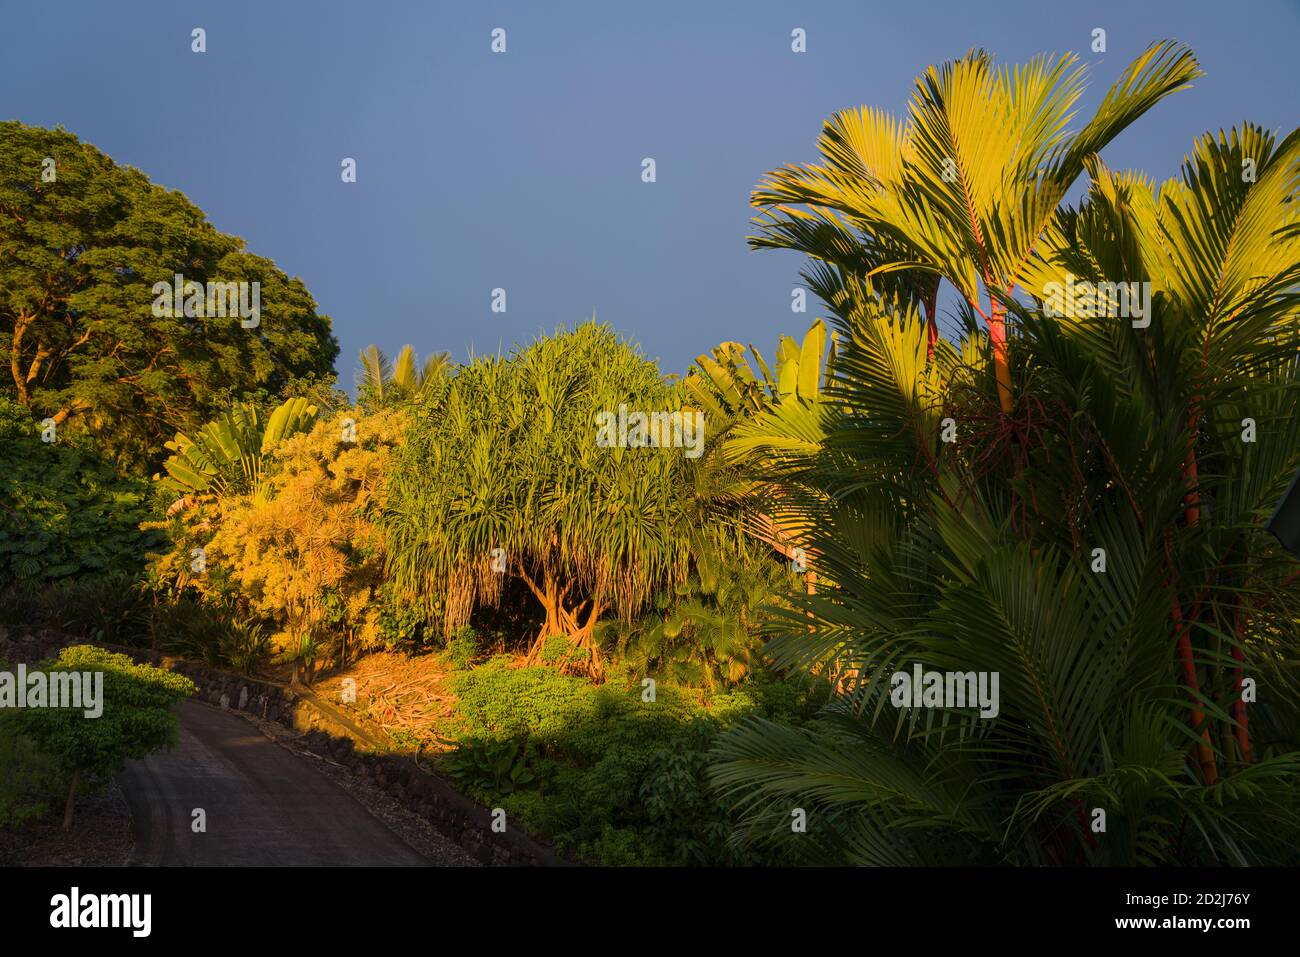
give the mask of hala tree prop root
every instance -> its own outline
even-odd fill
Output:
[[[594,679],[601,679],[604,673],[603,660],[599,647],[593,639],[593,629],[588,626],[574,628],[568,631],[555,631],[544,628],[534,640],[527,655],[526,664],[532,666],[548,664],[543,657],[548,640],[553,637],[565,639],[569,646],[565,654],[558,662],[558,668],[563,672],[569,671],[585,675]]]

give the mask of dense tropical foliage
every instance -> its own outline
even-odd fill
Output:
[[[1110,170],[1099,151],[1201,72],[1187,47],[1161,41],[1124,68],[1093,113],[1074,124],[1087,73],[1074,57],[1042,57],[1010,70],[980,50],[920,75],[903,118],[865,106],[831,116],[818,142],[822,163],[776,168],[754,189],[755,246],[808,256],[803,278],[829,311],[766,354],[735,341],[709,348],[678,378],[595,320],[456,366],[445,353],[361,351],[353,402],[325,374],[336,349],[306,290],[210,227],[196,209],[64,134],[0,124],[0,344],[13,356],[14,382],[0,398],[0,620],[159,649],[243,672],[362,691],[343,705],[475,797],[578,860],[621,864],[1226,865],[1293,863],[1300,838],[1300,570],[1263,526],[1300,465],[1300,130],[1282,136],[1249,123],[1196,138],[1176,179]],[[264,280],[265,329],[150,318],[149,284],[179,271]],[[25,768],[0,795],[0,825],[42,813],[39,782],[74,767],[50,758],[77,750],[31,728],[0,738],[0,751]],[[48,150],[61,157],[57,184],[31,178]]]
[[[993,295],[1010,325],[1007,336],[969,324],[960,343],[936,339],[887,274],[930,269],[952,278],[938,254],[900,247],[881,221],[863,216],[858,227],[882,237],[870,263],[837,262],[840,289],[826,289],[844,344],[832,386],[839,410],[823,444],[793,463],[776,506],[802,522],[824,590],[793,599],[766,650],[780,666],[817,673],[837,664],[855,678],[814,729],[792,729],[754,718],[722,742],[714,780],[749,806],[753,841],[775,840],[759,823],[773,807],[805,806],[816,839],[781,842],[807,859],[877,863],[1235,864],[1292,862],[1300,828],[1295,676],[1300,603],[1293,561],[1261,527],[1299,464],[1296,283],[1300,262],[1295,226],[1300,133],[1280,141],[1249,125],[1196,141],[1180,178],[1158,186],[1138,174],[1112,174],[1090,150],[1074,160],[1088,167],[1092,187],[1081,205],[1049,210],[1012,274],[1030,295],[1012,299],[1010,281]],[[973,196],[1035,195],[1052,176],[1058,148],[1011,135],[997,164],[960,171],[948,192]],[[891,677],[918,664],[927,672],[1000,674],[1001,707],[991,720],[969,707],[897,707]],[[913,120],[975,105],[994,115],[1013,79],[965,81],[986,69],[978,56],[918,85]],[[1004,260],[1001,238],[1015,233],[1021,203],[993,204],[1006,221],[987,220],[956,239],[967,262]],[[1094,300],[1105,283],[1150,283],[1149,316],[1117,314]],[[1187,55],[1159,46],[1142,67],[1159,89],[1191,73]],[[860,165],[844,189],[870,194],[887,154],[855,152]],[[804,249],[794,213],[775,233]],[[787,430],[772,419],[770,447],[786,451]],[[1021,111],[1021,121],[1039,127],[1045,116]],[[1075,292],[1060,304],[1051,282]]]
[[[0,394],[0,590],[13,585],[39,587],[61,578],[117,571],[139,573],[145,552],[157,539],[138,527],[148,516],[149,487],[146,480],[121,475],[96,446],[83,438],[59,443],[42,441],[42,430],[23,407]]]

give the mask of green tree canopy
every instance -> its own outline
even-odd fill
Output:
[[[139,170],[122,166],[67,132],[4,122],[0,124],[0,349],[9,370],[0,387],[39,418],[50,417],[63,429],[92,432],[113,457],[139,471],[155,464],[164,441],[177,431],[192,430],[250,391],[301,395],[304,380],[329,379],[338,350],[329,325],[300,280],[288,277],[269,260],[246,252],[242,239],[220,233],[183,194],[154,185]],[[260,322],[246,329],[237,316],[154,316],[155,283],[173,283],[176,275],[197,283],[260,282]]]

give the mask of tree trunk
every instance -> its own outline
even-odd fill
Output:
[[[1234,669],[1234,678],[1235,696],[1232,706],[1232,714],[1235,721],[1235,737],[1240,750],[1243,763],[1249,765],[1252,759],[1246,703],[1242,698],[1244,653],[1242,647],[1245,637],[1245,629],[1249,619],[1238,606],[1234,630],[1235,641],[1231,650],[1236,665]]]
[[[28,327],[36,318],[34,314],[28,316],[20,315],[16,317],[14,329],[11,340],[11,356],[10,360],[11,374],[17,393],[19,403],[24,406],[30,406],[30,399],[27,387],[27,382],[21,371],[22,351],[22,344],[25,333]]]
[[[1202,740],[1197,744],[1198,761],[1202,771],[1203,781],[1207,786],[1217,783],[1217,767],[1210,744],[1211,738],[1209,727],[1198,699],[1199,684],[1190,637],[1190,623],[1184,621],[1176,593],[1173,597],[1172,615],[1178,635],[1177,644],[1177,655],[1181,664],[1191,700],[1191,716],[1193,727],[1199,730]]]
[[[988,323],[997,383],[1000,409],[1005,414],[1012,412],[1014,406],[1007,348],[1005,321],[1005,307],[995,300],[991,307]]]
[[[1187,489],[1184,498],[1186,524],[1190,527],[1198,526],[1199,522],[1198,466],[1194,448],[1189,448],[1184,463],[1184,477]]]
[[[927,330],[927,363],[933,361],[938,335],[936,310],[937,306],[937,297],[940,281],[937,277],[925,290],[923,294],[923,303],[925,310]]]
[[[583,651],[587,652],[587,662],[579,666],[581,670],[596,678],[604,674],[601,658],[593,639],[595,623],[605,608],[598,598],[592,598],[592,606],[585,623],[578,622],[576,613],[565,608],[564,601],[569,589],[561,589],[555,576],[547,572],[540,587],[527,578],[525,580],[544,607],[546,618],[527,655],[526,662],[531,665],[541,663],[546,640],[554,635],[566,637],[571,647],[560,663],[561,670],[567,667],[575,652]]]
[[[1204,780],[1208,786],[1217,782],[1217,768],[1210,745],[1211,736],[1206,716],[1194,697],[1199,690],[1199,684],[1190,637],[1190,624],[1182,621],[1181,609],[1175,593],[1174,602],[1175,623],[1179,627],[1178,654],[1188,686],[1193,697],[1191,713],[1194,726],[1202,728],[1202,741],[1198,746],[1198,754]],[[1189,431],[1188,448],[1184,463],[1184,477],[1188,488],[1184,498],[1185,510],[1185,521],[1188,527],[1196,527],[1199,523],[1198,467],[1195,447],[1200,415],[1199,409],[1200,397],[1198,392],[1193,399],[1193,409],[1189,417]]]
[[[79,772],[74,771],[72,776],[66,801],[62,827],[65,831],[70,829],[73,821],[77,788],[79,781]]]

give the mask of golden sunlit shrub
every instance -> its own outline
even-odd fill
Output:
[[[180,508],[172,518],[173,550],[155,560],[154,573],[182,588],[193,587],[208,601],[234,602],[252,618],[266,622],[277,650],[311,647],[342,653],[372,647],[380,643],[380,602],[376,597],[383,569],[383,540],[368,517],[383,486],[390,451],[404,433],[407,413],[400,409],[346,410],[318,422],[312,430],[286,440],[272,453],[268,494],[216,498]],[[195,548],[202,548],[202,571],[195,569]]]

